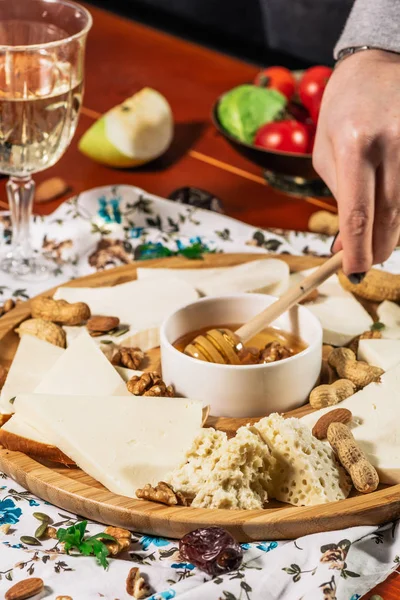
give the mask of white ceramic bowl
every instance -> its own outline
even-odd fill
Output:
[[[268,364],[235,366],[210,363],[191,358],[174,348],[172,344],[183,335],[203,328],[232,323],[244,323],[275,301],[274,297],[262,294],[237,294],[220,297],[207,297],[190,304],[178,310],[166,319],[161,328],[161,357],[163,378],[168,385],[173,384],[178,394],[188,398],[201,400],[204,405],[210,405],[212,415],[230,417],[253,417],[262,416],[276,411],[281,412],[291,410],[303,404],[316,383],[320,373],[322,356],[322,328],[316,317],[303,306],[296,306],[276,320],[272,325],[299,336],[308,345],[305,350],[287,359]]]

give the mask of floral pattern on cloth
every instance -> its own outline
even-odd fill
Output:
[[[295,541],[269,541],[243,544],[244,558],[240,569],[231,573],[212,578],[180,558],[177,541],[133,533],[131,547],[118,558],[109,558],[109,568],[105,570],[96,564],[95,558],[64,554],[62,546],[56,539],[42,539],[39,546],[32,546],[27,543],[41,523],[33,516],[37,511],[46,514],[54,527],[68,527],[78,522],[80,518],[39,499],[19,486],[4,474],[0,472],[0,525],[11,525],[7,534],[0,528],[0,598],[17,581],[30,577],[41,577],[45,584],[45,599],[54,600],[58,596],[69,596],[74,600],[130,600],[126,590],[126,578],[131,568],[136,566],[149,583],[151,590],[150,600],[312,600],[356,600],[398,568],[400,563],[400,534],[398,521],[379,527],[355,527],[350,529],[306,536]],[[104,526],[88,521],[88,532],[91,536],[104,530]]]
[[[54,264],[53,275],[48,281],[26,285],[23,281],[18,283],[5,273],[0,274],[0,299],[11,297],[24,299],[71,279],[138,260],[144,260],[179,255],[195,260],[207,253],[226,252],[282,253],[283,254],[329,256],[332,239],[325,235],[273,229],[261,230],[221,214],[159,198],[133,186],[122,185],[94,189],[81,194],[62,204],[54,213],[46,217],[33,217],[32,238],[34,250],[43,252]],[[0,254],[6,252],[12,240],[10,214],[2,212],[0,216]],[[400,274],[400,249],[396,249],[384,268]]]
[[[117,558],[111,560],[107,571],[98,566],[94,558],[65,554],[59,542],[53,539],[43,540],[39,547],[26,544],[26,536],[33,536],[39,523],[32,514],[39,512],[47,514],[55,527],[69,527],[82,519],[37,498],[0,472],[0,598],[13,583],[31,576],[41,577],[45,584],[45,599],[54,600],[58,596],[69,596],[74,600],[129,600],[125,585],[130,568],[137,565],[151,587],[150,600],[311,600],[357,600],[400,566],[400,535],[398,522],[379,527],[355,527],[347,530],[311,535],[292,541],[267,541],[243,544],[244,558],[242,566],[236,571],[213,579],[180,558],[177,541],[133,533],[131,549]],[[132,186],[114,186],[90,190],[64,203],[49,217],[33,217],[32,232],[34,249],[45,252],[55,265],[52,278],[44,282],[30,285],[14,281],[2,272],[0,276],[0,301],[9,297],[25,299],[70,279],[137,260],[180,255],[196,260],[207,253],[226,252],[278,253],[328,255],[332,241],[328,236],[280,230],[262,230],[217,213],[161,199]],[[6,251],[11,241],[11,223],[8,213],[0,213],[0,251]],[[400,274],[400,251],[398,248],[383,268]],[[89,521],[87,532],[93,535],[103,530],[104,526]],[[2,526],[11,527],[6,534]]]

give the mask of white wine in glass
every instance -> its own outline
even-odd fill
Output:
[[[75,132],[82,102],[84,58],[86,37],[92,22],[90,14],[86,9],[68,0],[0,0],[0,172],[11,176],[6,186],[11,211],[12,227],[12,247],[0,263],[0,268],[17,278],[36,280],[47,277],[51,269],[51,264],[31,247],[29,230],[35,186],[32,175],[55,164],[68,147]]]

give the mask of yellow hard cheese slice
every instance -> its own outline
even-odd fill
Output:
[[[182,398],[150,398],[117,396],[112,398],[105,396],[60,396],[35,394],[17,396],[14,410],[42,432],[46,439],[74,461],[81,469],[115,493],[134,498],[136,490],[148,483],[155,484],[164,479],[168,473],[180,465],[200,430],[202,421],[202,403]]]

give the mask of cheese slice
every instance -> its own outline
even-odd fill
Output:
[[[269,294],[278,296],[287,290],[289,282],[289,268],[286,262],[277,259],[261,259],[230,267],[203,269],[154,269],[138,268],[138,279],[164,279],[169,276],[173,276],[193,285],[203,296],[212,296],[244,292],[253,292]]]
[[[123,380],[92,339],[84,328],[81,333],[64,352],[60,358],[48,372],[33,391],[38,394],[61,394],[94,395],[98,394],[107,395],[124,394],[125,388]]]
[[[187,451],[200,431],[202,420],[202,406],[201,402],[180,398],[147,398],[122,396],[110,398],[105,396],[63,396],[30,394],[18,396],[15,402],[15,410],[42,432],[48,440],[73,460],[81,469],[100,482],[112,492],[134,498],[136,490],[148,483],[155,484],[163,480],[166,475],[181,464]]]
[[[270,448],[272,457],[275,461],[270,472],[271,480],[271,488],[269,495],[281,501],[300,506],[310,506],[340,500],[347,497],[351,488],[351,483],[344,469],[336,462],[332,449],[312,436],[311,432],[299,419],[293,418],[285,419],[276,413],[264,418],[254,425]]]
[[[117,366],[114,367],[122,379],[125,383],[129,381],[132,377],[136,376],[140,377],[143,373],[143,371],[133,370],[128,368]]]
[[[382,483],[393,484],[400,483],[400,431],[399,427],[400,417],[400,363],[382,375],[380,383],[372,383],[352,396],[341,402],[337,407],[349,409],[353,415],[352,432],[361,447],[377,470]],[[325,413],[330,411],[333,407],[328,407],[302,417],[301,421],[311,429],[318,419]]]
[[[349,293],[343,289],[340,283],[338,276],[335,274],[330,277],[324,282],[318,286],[318,291],[320,295],[327,296],[344,297],[348,297]],[[309,269],[294,273],[290,275],[290,287],[299,283],[307,276],[311,274],[318,269],[314,267]]]
[[[0,412],[8,414],[14,412],[13,404],[9,403],[18,393],[30,393],[35,389],[43,377],[48,373],[59,358],[66,352],[61,348],[32,336],[25,335],[21,338],[4,385],[1,391],[0,404]]]
[[[164,280],[173,277],[190,284],[191,285],[196,288],[198,283],[204,279],[215,274],[220,274],[224,271],[228,270],[231,267],[203,268],[190,268],[186,269],[174,268],[155,268],[137,267],[137,276],[138,280],[146,280],[150,279],[157,280]]]
[[[343,289],[336,274],[334,274],[318,287],[319,297],[315,301],[306,304],[307,308],[319,319],[323,328],[323,343],[335,346],[340,346],[345,345],[358,335],[369,329],[373,322],[371,317],[359,302],[355,299],[353,295]],[[290,284],[293,285],[300,283],[304,278],[315,271],[317,269],[313,268],[290,275]]]
[[[360,339],[358,347],[358,360],[364,361],[371,365],[381,368],[386,371],[400,363],[400,340],[388,339]]]
[[[121,324],[130,326],[130,334],[155,327],[159,327],[165,318],[180,307],[197,299],[199,295],[192,286],[185,282],[172,277],[161,283],[152,279],[141,281],[137,280],[111,287],[91,288],[62,287],[57,290],[54,297],[72,302],[82,301],[88,304],[93,315],[105,315],[119,317]]]
[[[388,339],[393,339],[400,340],[400,306],[393,302],[385,300],[378,306],[377,310],[377,314],[380,322],[385,325],[381,332],[383,338]]]
[[[0,429],[0,443],[6,448],[10,450],[22,452],[32,456],[63,464],[74,464],[74,462],[55,446],[49,443],[43,434],[24,419],[21,414],[14,414]]]
[[[373,323],[373,319],[358,301],[349,292],[343,295],[337,296],[319,296],[315,302],[306,305],[309,310],[319,319],[323,329],[323,343],[336,346],[342,346],[347,344],[356,336],[370,329]]]

